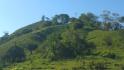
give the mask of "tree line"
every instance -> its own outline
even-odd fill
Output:
[[[101,16],[96,16],[96,15],[90,12],[84,13],[81,14],[78,18],[74,17],[71,17],[67,14],[62,14],[56,15],[53,17],[51,18],[53,19],[47,18],[49,17],[42,16],[42,20],[40,21],[49,21],[53,24],[67,24],[72,22],[76,20],[77,20],[77,22],[83,23],[85,28],[100,29],[109,31],[110,30],[116,30],[123,29],[123,24],[122,24],[124,21],[124,16],[120,16],[118,13],[114,13],[110,11],[106,10],[105,10],[99,15]]]

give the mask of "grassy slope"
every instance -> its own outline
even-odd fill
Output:
[[[114,53],[121,57],[124,57],[123,54],[124,54],[123,50],[124,52],[124,37],[120,35],[120,32],[118,31],[105,31],[95,30],[97,31],[90,32],[87,38],[87,39],[89,42],[93,42],[97,47],[96,53],[101,53],[99,54],[103,55],[107,53]],[[105,42],[107,41],[108,43],[108,41],[112,44],[110,45],[109,45]]]
[[[27,57],[26,61],[25,61],[21,63],[11,64],[13,65],[9,66],[9,69],[7,68],[4,69],[7,70],[30,70],[28,69],[33,68],[34,70],[38,69],[39,70],[77,70],[75,69],[80,70],[84,69],[85,70],[89,70],[90,66],[90,64],[105,63],[105,64],[109,63],[110,64],[106,66],[112,69],[109,70],[120,70],[124,63],[124,55],[123,57],[124,51],[124,40],[123,36],[120,36],[118,31],[108,31],[94,30],[88,34],[87,39],[88,41],[94,43],[96,46],[96,50],[94,50],[94,56],[88,56],[83,58],[71,59],[70,60],[54,61],[52,62],[46,59],[44,59],[40,58],[40,53],[36,53],[38,52],[34,51],[34,54],[31,56],[30,57],[27,51],[28,50],[25,50]],[[45,40],[50,34],[64,29],[66,27],[62,25],[57,25],[59,26],[51,26],[39,29],[29,33],[22,35],[16,37],[5,43],[1,45],[0,46],[0,53],[2,53],[2,55],[6,54],[6,51],[13,46],[15,41],[16,41],[17,45],[18,45],[23,48],[25,47],[21,46],[21,45],[29,43],[35,43],[39,45],[42,44],[43,41],[36,41],[33,37],[39,34],[45,36],[44,39]],[[118,58],[120,59],[114,59],[103,57],[105,55],[109,53],[113,53],[120,57]],[[106,41],[106,38],[111,38],[112,43],[113,44],[108,46],[105,41]],[[31,62],[32,59],[32,64]]]
[[[15,41],[18,47],[19,46],[23,48],[26,48],[22,46],[25,44],[32,43],[35,43],[39,45],[43,42],[41,41],[37,41],[33,38],[38,35],[43,35],[44,41],[47,37],[47,36],[54,32],[57,32],[58,29],[58,31],[62,29],[63,29],[64,26],[63,25],[59,25],[57,26],[53,26],[47,27],[34,31],[30,33],[25,34],[18,37],[16,37],[5,43],[1,45],[0,46],[0,53],[4,53],[3,54],[10,48],[15,45]]]
[[[82,58],[72,59],[68,60],[56,61],[52,61],[52,62],[46,59],[44,59],[40,58],[40,54],[39,54],[35,52],[34,51],[34,55],[33,55],[28,58],[31,58],[31,59],[28,59],[24,62],[15,64],[16,65],[11,65],[9,69],[10,70],[10,69],[15,70],[13,69],[18,70],[24,69],[22,70],[27,70],[31,68],[35,70],[77,70],[75,69],[80,70],[91,70],[89,69],[91,64],[104,63],[106,64],[108,68],[111,68],[108,70],[121,70],[122,67],[124,63],[124,59],[123,54],[124,54],[123,50],[124,52],[123,45],[124,47],[123,41],[124,43],[123,37],[121,37],[117,31],[110,31],[112,32],[104,31],[97,30],[90,32],[87,37],[87,39],[89,42],[93,42],[97,46],[97,50],[94,51],[94,53],[100,53],[94,56],[89,56]],[[102,56],[107,54],[108,53],[114,53],[120,57],[119,59],[114,59],[102,57]],[[112,46],[107,46],[104,40],[109,37],[113,38],[112,39]],[[31,64],[31,60],[32,59],[32,62]],[[5,70],[7,70],[6,68]]]

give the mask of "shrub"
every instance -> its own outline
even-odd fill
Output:
[[[12,47],[12,49],[11,47],[3,57],[3,61],[9,63],[20,62],[25,60],[25,56],[24,49],[19,47]]]

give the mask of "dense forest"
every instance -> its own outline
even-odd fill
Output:
[[[37,22],[24,27],[15,31],[14,33],[10,34],[7,32],[5,32],[4,36],[0,37],[0,70],[124,70],[124,25],[124,16],[120,16],[118,13],[114,13],[110,11],[105,10],[98,16],[90,12],[84,13],[83,13],[78,17],[71,17],[67,14],[58,14],[54,16],[51,18],[44,16],[42,16],[40,21]]]

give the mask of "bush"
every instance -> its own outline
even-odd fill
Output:
[[[20,62],[25,60],[25,56],[24,49],[23,49],[19,47],[12,47],[12,49],[11,47],[3,57],[3,60],[6,64],[6,62],[9,63]]]
[[[30,51],[31,55],[33,51],[38,47],[37,44],[29,43],[31,44],[26,44],[25,48],[26,48]]]
[[[119,58],[118,57],[116,54],[112,53],[108,53],[108,54],[103,57],[105,57],[113,59]]]

